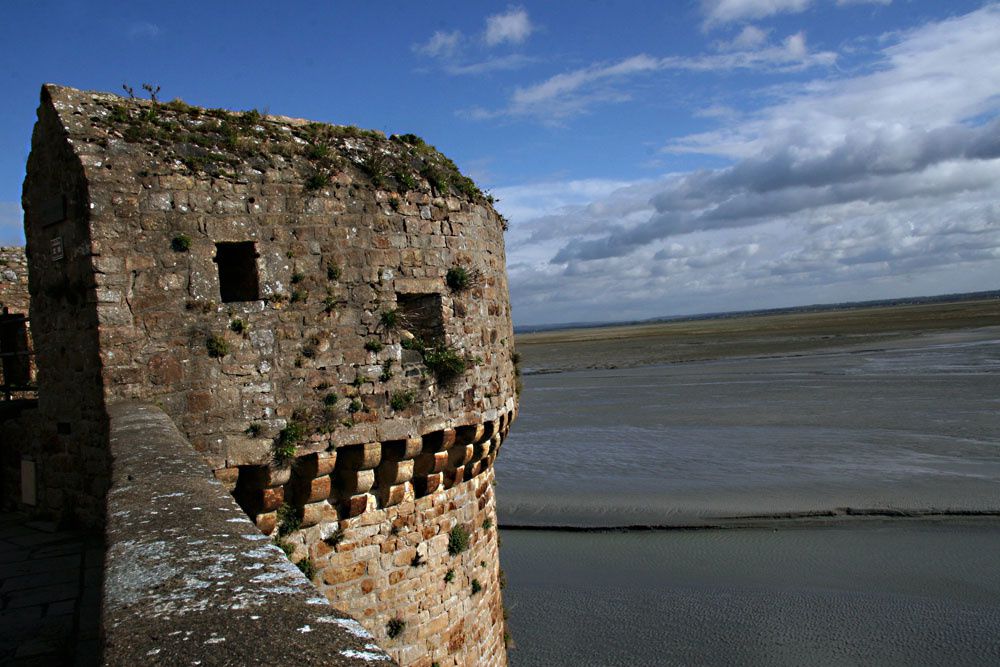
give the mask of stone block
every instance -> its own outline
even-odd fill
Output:
[[[448,468],[456,468],[464,465],[473,458],[475,451],[474,445],[469,444],[467,445],[455,445],[447,451],[448,457]]]
[[[413,475],[419,477],[425,477],[430,474],[439,473],[444,470],[447,466],[449,458],[447,451],[439,451],[437,452],[421,454],[414,459],[413,471]]]
[[[337,449],[338,469],[353,470],[363,470],[375,468],[381,460],[381,442],[369,442],[364,444],[343,446]]]
[[[240,434],[224,436],[225,454],[228,466],[236,466],[267,463],[272,456],[272,443],[268,439],[254,438]]]
[[[323,570],[322,575],[322,580],[327,584],[332,585],[341,584],[358,578],[364,575],[366,571],[366,567],[365,563],[354,563],[341,567],[328,567]]]
[[[331,477],[333,483],[330,496],[339,499],[343,499],[366,493],[371,489],[375,481],[375,472],[371,470],[354,470],[337,468]]]
[[[359,516],[367,510],[369,494],[361,494],[346,498],[340,504],[340,518],[351,518]]]
[[[405,459],[407,460],[392,462],[383,462],[376,470],[376,479],[379,486],[387,486],[401,484],[408,481],[412,478],[414,471],[414,459]]]
[[[308,503],[313,503],[327,500],[331,495],[331,489],[332,487],[330,475],[323,475],[323,476],[312,479],[309,485],[309,491],[305,501]]]
[[[338,516],[336,510],[325,500],[318,502],[314,502],[307,504],[303,507],[303,514],[300,525],[303,529],[323,523],[328,523],[337,520]]]
[[[472,425],[460,426],[455,429],[456,436],[455,441],[457,445],[465,445],[474,443],[481,440],[485,431],[483,424],[470,424]]]
[[[455,468],[447,470],[443,473],[442,472],[444,488],[449,489],[458,484],[461,484],[464,480],[464,465]]]
[[[266,535],[270,535],[276,527],[277,523],[277,517],[276,512],[267,512],[269,513],[259,514],[255,519],[255,524],[262,533]]]
[[[414,492],[416,497],[421,497],[429,495],[441,488],[443,483],[443,473],[439,472],[420,477],[414,477],[413,482]]]
[[[284,503],[284,487],[279,486],[277,487],[265,488],[260,491],[261,497],[260,506],[264,512],[276,510]]]
[[[401,504],[413,496],[412,485],[408,482],[379,488],[379,502],[382,507],[390,507]]]

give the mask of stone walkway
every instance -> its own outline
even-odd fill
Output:
[[[25,666],[73,665],[78,666],[98,665],[100,661],[99,628],[103,549],[99,536],[74,531],[56,530],[53,524],[29,520],[22,514],[2,513],[0,517],[0,665]]]

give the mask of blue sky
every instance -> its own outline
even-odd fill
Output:
[[[53,82],[88,89],[120,92],[122,83],[160,85],[162,99],[179,97],[192,104],[271,112],[424,136],[500,199],[498,207],[512,222],[507,237],[514,319],[520,324],[631,319],[667,315],[1000,288],[1000,5],[993,2],[894,0],[695,0],[672,2],[285,2],[129,2],[6,0],[0,32],[0,81],[6,96],[0,108],[0,244],[21,242],[19,197],[40,83]]]

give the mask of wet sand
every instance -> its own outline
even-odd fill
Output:
[[[497,462],[498,512],[503,536],[501,559],[509,584],[504,596],[517,649],[511,653],[512,665],[1000,665],[1000,311],[996,302],[908,307],[880,313],[826,313],[535,334],[518,338],[525,374],[520,414]],[[601,531],[602,526],[665,527],[657,530]]]
[[[502,531],[501,561],[509,582],[504,597],[516,646],[509,656],[514,667],[685,665],[1000,665],[1000,524],[994,522],[897,520],[825,528],[644,533],[565,533]]]
[[[1000,327],[989,327],[905,336],[887,342],[764,357],[742,357],[631,368],[582,370],[526,376],[519,419],[504,446],[497,472],[500,521],[505,526],[746,525],[749,518],[813,515],[840,519],[860,514],[1000,513]]]

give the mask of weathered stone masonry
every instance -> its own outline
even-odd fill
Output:
[[[22,247],[0,247],[0,308],[8,308],[11,313],[27,314],[29,303],[27,286],[28,282],[27,260]]]
[[[39,502],[54,510],[74,506],[85,520],[99,521],[107,474],[107,405],[126,399],[156,402],[195,446],[262,532],[280,540],[335,605],[359,618],[396,660],[408,665],[506,664],[493,489],[493,461],[516,413],[513,344],[503,246],[503,221],[483,194],[445,158],[411,134],[388,139],[377,133],[280,117],[146,102],[46,85],[43,91],[24,191],[33,327],[38,359],[44,457],[56,463],[39,471]],[[456,527],[469,534],[467,550],[449,549],[449,533]]]

